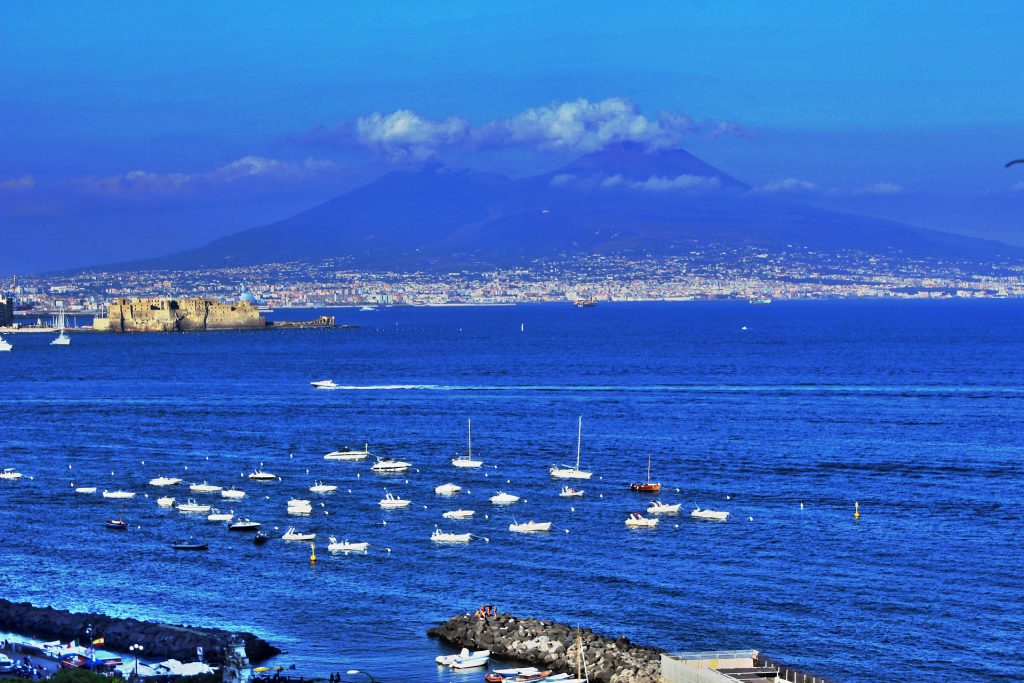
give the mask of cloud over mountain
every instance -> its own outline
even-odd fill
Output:
[[[779,195],[816,195],[837,197],[850,196],[890,196],[906,194],[905,188],[898,184],[889,182],[878,182],[852,187],[822,187],[811,181],[791,177],[785,179],[760,185],[750,191],[756,194]]]
[[[466,120],[456,117],[450,117],[441,121],[431,121],[410,110],[401,109],[389,114],[376,113],[356,120],[355,129],[357,140],[363,144],[395,161],[420,161],[433,155],[439,148],[463,142],[468,135],[469,125]]]

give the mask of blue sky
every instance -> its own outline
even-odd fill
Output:
[[[0,272],[65,266],[164,253],[290,214],[380,174],[396,163],[432,155],[454,164],[521,174],[548,170],[604,139],[555,139],[542,121],[565,102],[585,126],[614,128],[626,102],[625,115],[746,181],[818,204],[898,218],[907,222],[1024,243],[1024,170],[1002,169],[1004,160],[1024,156],[1024,6],[1018,2],[784,3],[714,2],[414,2],[232,3],[50,2],[7,0],[0,5],[0,220],[21,247],[16,255],[0,248]],[[393,123],[404,125],[396,145]]]

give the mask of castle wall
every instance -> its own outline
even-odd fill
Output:
[[[266,323],[255,306],[247,302],[227,303],[201,298],[179,300],[151,298],[131,299],[119,298],[110,303],[107,318],[97,318],[94,322],[94,329],[101,331],[124,332],[148,332],[199,331],[219,329],[253,329],[265,327]]]

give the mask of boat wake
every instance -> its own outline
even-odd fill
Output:
[[[1024,394],[1024,386],[918,385],[855,385],[813,384],[763,385],[699,385],[695,384],[675,385],[656,384],[650,385],[453,385],[431,384],[371,384],[367,385],[339,385],[321,390],[336,391],[451,391],[508,392],[668,392],[691,393],[868,393],[895,395],[992,394]]]

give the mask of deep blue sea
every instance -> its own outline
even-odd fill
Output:
[[[1024,629],[1024,302],[777,302],[767,307],[733,303],[603,304],[586,310],[563,305],[332,312],[358,329],[139,335],[76,334],[70,347],[49,347],[50,335],[9,335],[15,351],[0,355],[0,467],[15,467],[33,479],[0,484],[0,596],[71,609],[252,631],[287,650],[277,661],[311,677],[358,667],[385,681],[477,681],[480,675],[439,672],[431,658],[446,649],[425,636],[427,627],[486,602],[518,615],[559,620],[673,650],[755,648],[792,665],[840,681],[994,681],[1017,669]],[[290,525],[317,532],[319,562],[310,566],[308,546],[273,540],[262,548],[212,522],[157,507],[149,479],[162,475],[241,487],[249,494],[242,502],[208,498],[282,533]],[[627,484],[645,477],[649,453],[666,502],[683,502],[683,513],[652,530],[628,530],[623,519],[648,503]],[[583,419],[582,466],[596,472],[582,500],[562,499],[547,469],[575,458],[577,416]],[[416,471],[389,477],[371,474],[370,463],[327,462],[326,451],[367,442],[374,453],[410,460]],[[102,525],[119,503],[72,491],[72,485],[138,491],[123,508],[132,530],[112,533]],[[474,454],[487,463],[481,471],[456,470],[448,460],[466,449],[466,418],[472,418]],[[435,526],[489,538],[458,547],[438,547],[428,540]],[[330,556],[327,535],[375,544],[367,555]],[[549,534],[512,536],[506,529],[512,518],[554,522]],[[187,534],[210,542],[208,553],[175,553],[166,543]],[[698,522],[688,517],[694,503],[732,513],[727,523]],[[384,513],[377,505],[386,488],[414,501],[411,509]],[[314,516],[290,519],[284,511],[288,497],[314,498]],[[525,501],[503,509],[486,501],[498,488],[520,495]],[[283,481],[259,484],[242,477],[262,463]],[[442,511],[461,506],[478,511],[473,522],[441,520]],[[436,496],[432,487],[450,481],[465,487],[453,500]],[[340,486],[338,493],[317,497],[306,490],[317,479]],[[308,383],[327,377],[351,389],[318,392]],[[276,318],[312,319],[319,311],[287,311]]]

